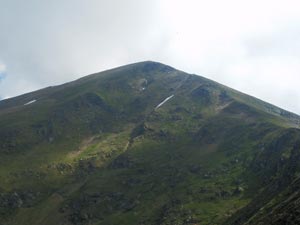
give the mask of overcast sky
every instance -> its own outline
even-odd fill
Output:
[[[294,112],[300,114],[300,0],[294,0],[153,0],[25,0],[0,0],[0,98],[7,98],[44,87],[67,82],[86,75],[129,63],[147,60],[158,61],[188,72],[204,76]]]

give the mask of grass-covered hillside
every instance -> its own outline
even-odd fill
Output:
[[[51,87],[0,102],[0,224],[7,225],[177,225],[234,224],[298,224],[300,219],[298,190],[300,173],[300,133],[298,116],[199,76],[185,73],[163,64],[152,62],[142,62],[91,75],[63,85]]]

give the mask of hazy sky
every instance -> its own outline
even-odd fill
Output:
[[[294,112],[300,114],[300,43],[300,0],[181,0],[43,0],[0,0],[0,98],[10,97],[47,86],[63,83],[91,73],[134,62],[148,60],[158,61],[188,72],[201,75],[262,99]]]

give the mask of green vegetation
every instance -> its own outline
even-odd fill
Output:
[[[136,224],[141,225],[234,224],[279,224],[287,217],[289,224],[297,224],[297,216],[284,217],[277,218],[286,205],[296,215],[295,199],[291,199],[297,189],[300,167],[297,160],[300,158],[298,116],[199,76],[187,74],[165,65],[153,62],[143,62],[122,67],[96,74],[59,86],[51,87],[0,102],[0,220],[0,224],[13,225],[83,225],[87,224],[98,225]],[[159,108],[155,107],[171,95],[175,95]],[[38,100],[30,105],[23,105],[33,100]],[[266,215],[271,216],[267,221]]]

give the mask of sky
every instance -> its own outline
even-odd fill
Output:
[[[296,113],[300,114],[300,33],[300,0],[294,0],[139,0],[25,0],[0,0],[0,100],[49,86],[64,83],[92,73],[131,63],[148,60],[161,62],[181,70],[206,77]]]

